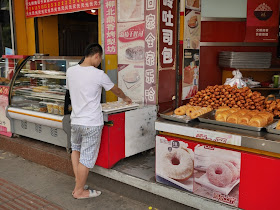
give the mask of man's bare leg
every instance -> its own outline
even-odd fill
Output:
[[[80,152],[76,151],[72,151],[71,157],[73,170],[74,172],[75,178],[75,182],[77,178],[77,173],[78,167],[80,156]]]
[[[88,176],[89,170],[90,169],[80,163],[78,165],[77,172],[76,183],[74,191],[74,195],[72,195],[76,198],[85,197],[89,197],[89,192],[88,190],[84,190],[84,186],[86,182]]]

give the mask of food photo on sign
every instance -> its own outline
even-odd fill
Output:
[[[184,190],[188,191],[193,192],[193,183],[194,161],[194,154],[193,150],[196,145],[182,141],[176,140],[168,140],[164,137],[156,136],[156,178],[157,182],[158,182]]]
[[[200,0],[186,0],[186,5],[185,3],[186,7],[186,8],[194,10],[196,10],[200,11]]]
[[[216,148],[209,146],[201,145],[197,145],[194,150],[194,193],[199,195],[205,197],[229,204],[237,207],[239,200],[239,187],[240,179],[241,157],[241,153],[239,152]]]
[[[143,102],[144,94],[144,69],[143,71],[144,66],[143,65],[123,64],[124,65],[120,64],[118,66],[119,73],[118,74],[118,83],[119,87],[123,90],[125,94],[131,98],[134,102],[139,102],[139,103]]]
[[[195,11],[186,9],[185,21],[186,25],[185,23],[184,34],[184,49],[199,49],[200,45],[201,27],[201,16],[200,12]]]
[[[192,97],[196,94],[198,90],[199,70],[199,50],[189,50],[185,49],[184,52],[184,63],[183,76],[182,89],[183,87],[182,94],[182,99],[184,100]]]
[[[121,64],[144,64],[145,48],[145,41],[144,43],[145,35],[144,33],[145,29],[145,23],[143,22],[131,22],[129,23],[118,23],[118,63]]]
[[[122,22],[139,21],[143,21],[144,19],[144,0],[119,0],[117,1],[118,13],[118,22]]]

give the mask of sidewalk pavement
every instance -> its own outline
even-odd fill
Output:
[[[18,156],[0,150],[0,209],[80,209],[115,210],[115,209],[124,210],[136,210],[155,209],[148,205],[117,194],[93,185],[94,184],[88,183],[91,188],[100,190],[102,191],[102,195],[96,198],[77,200],[72,197],[71,193],[74,187],[74,177],[72,177],[37,164],[24,159]]]

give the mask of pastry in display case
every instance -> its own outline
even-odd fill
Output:
[[[77,65],[80,60],[80,57],[58,57],[34,55],[23,60],[16,70],[10,86],[9,103],[9,107],[6,114],[11,121],[13,133],[50,143],[70,149],[70,115],[64,115],[64,103],[66,88],[66,70],[73,65]]]

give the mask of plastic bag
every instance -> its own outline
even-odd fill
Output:
[[[247,83],[243,81],[242,78],[242,73],[238,70],[233,71],[232,73],[234,77],[232,78],[227,78],[225,84],[223,85],[237,86],[237,88],[242,88],[248,86],[245,84]]]

